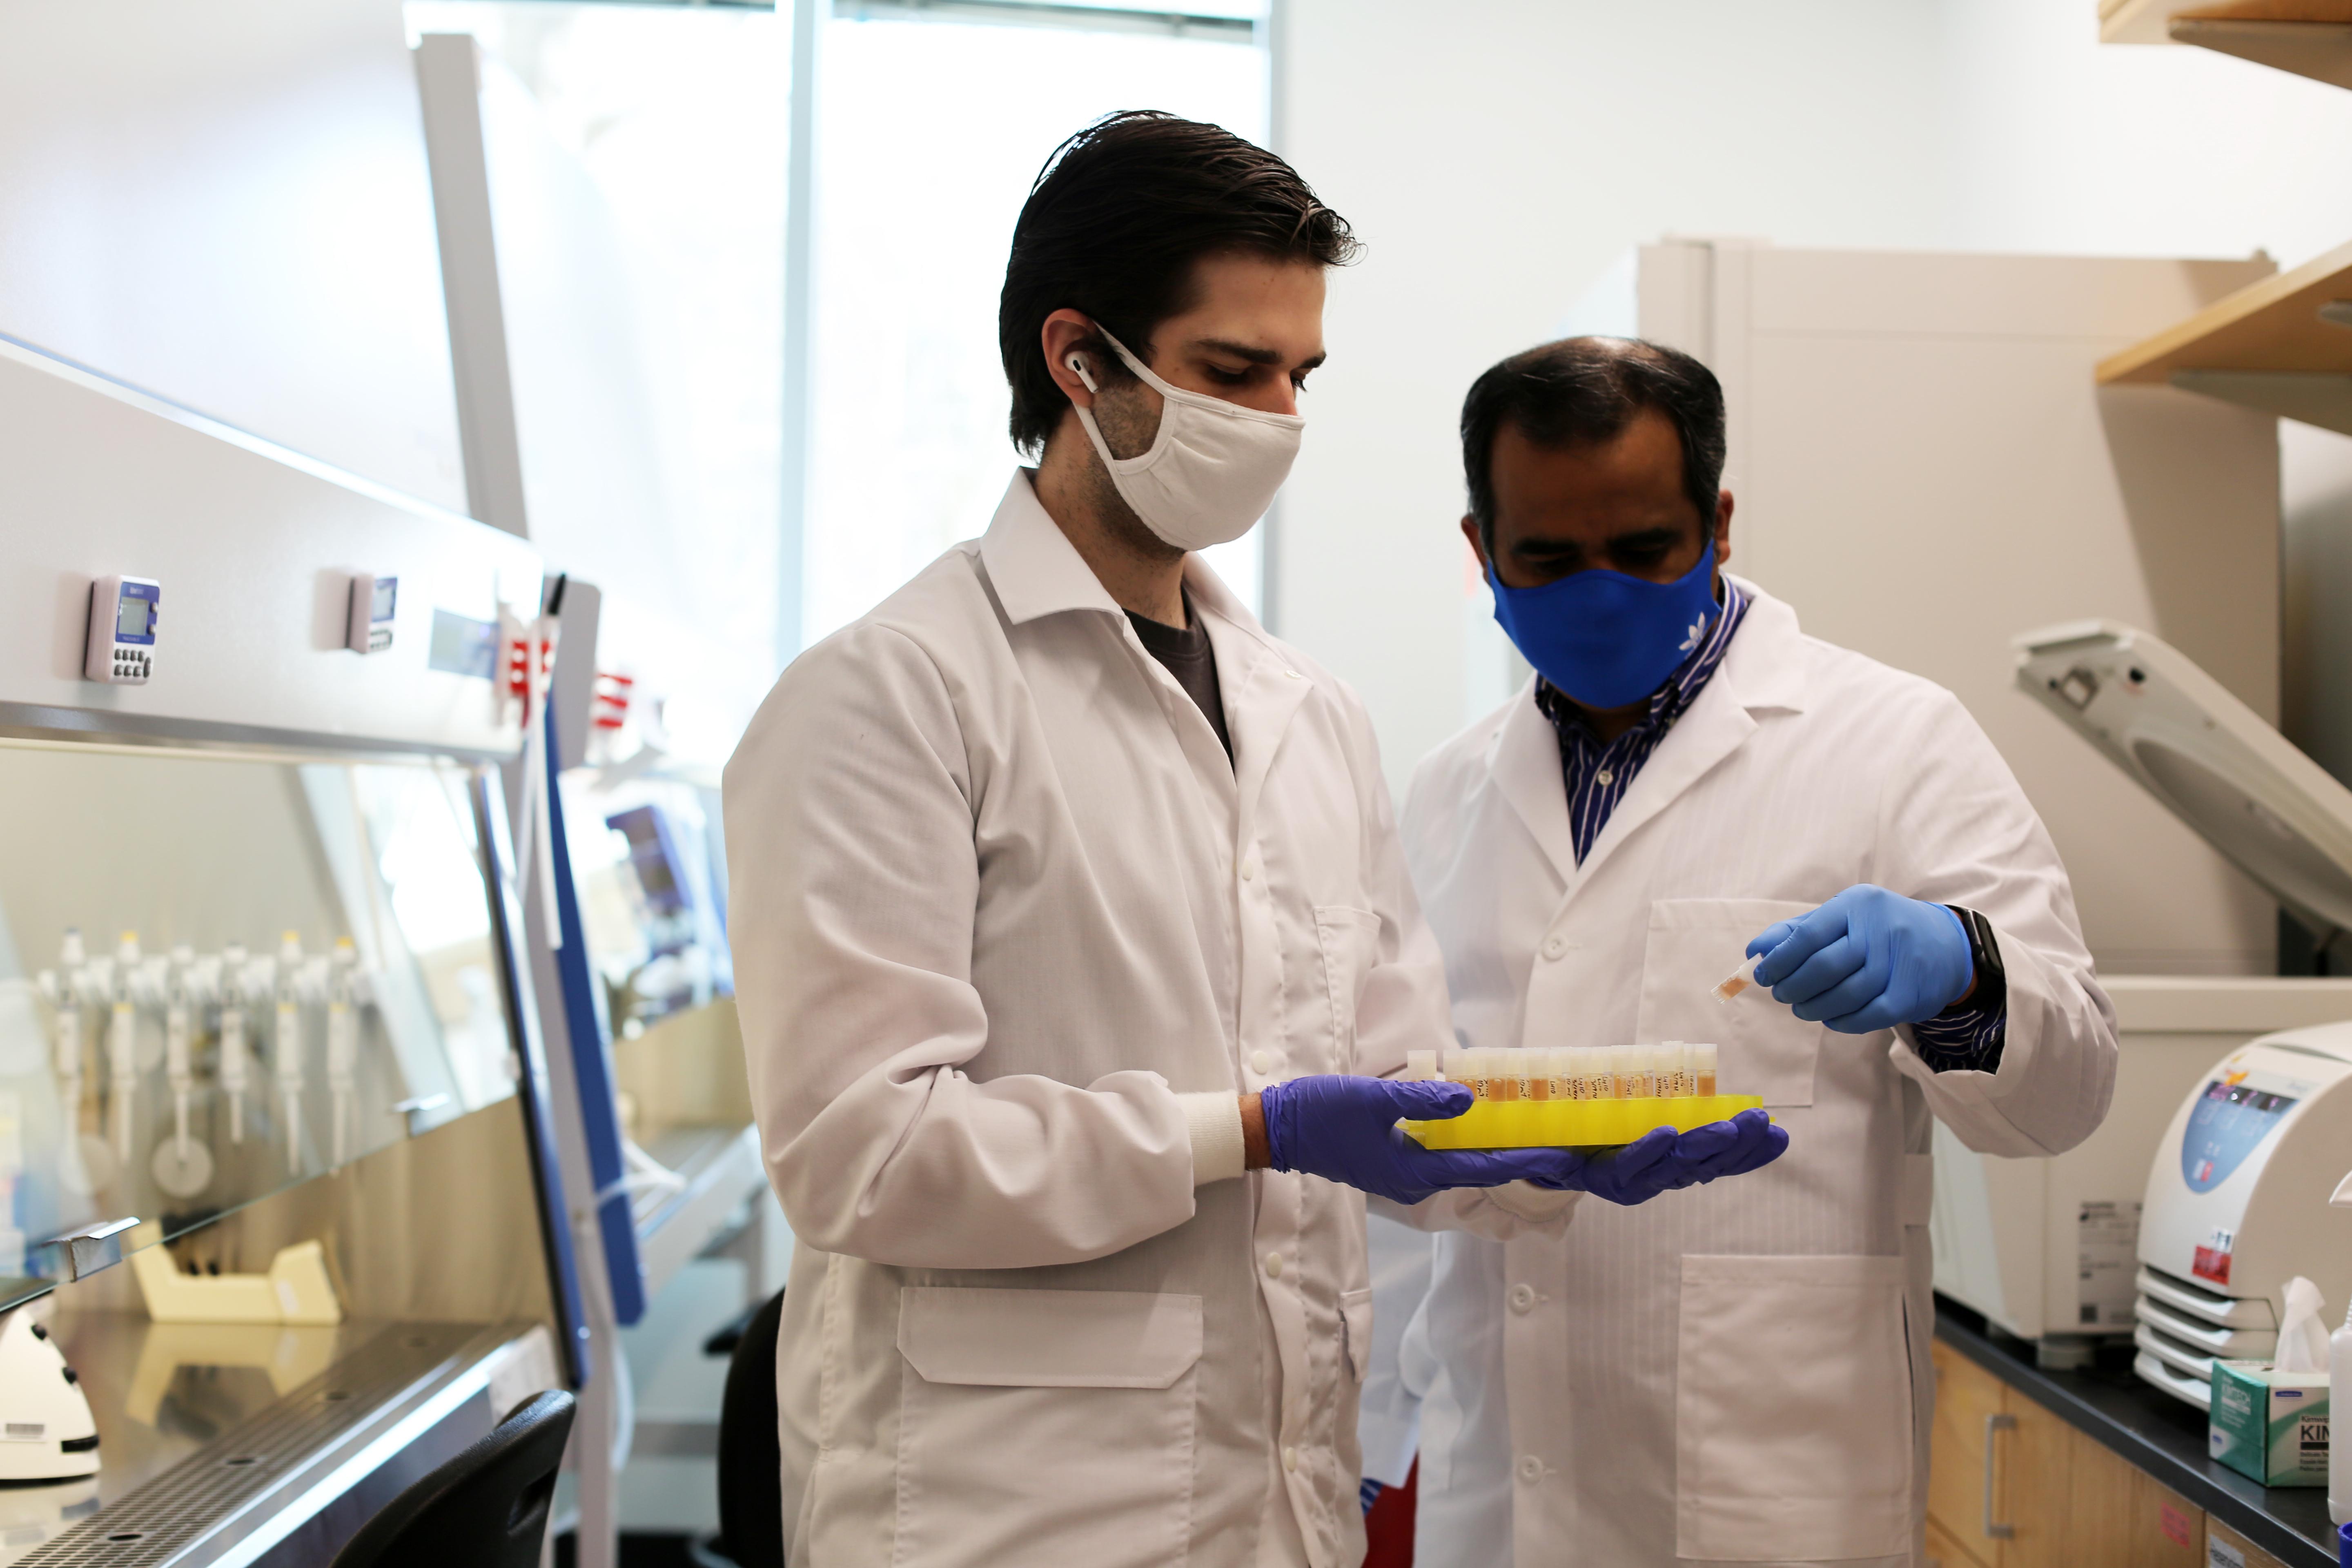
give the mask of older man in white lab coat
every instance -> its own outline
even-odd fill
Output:
[[[1926,681],[1803,636],[1791,607],[1719,569],[1731,545],[1720,388],[1695,359],[1620,340],[1573,340],[1517,355],[1481,377],[1463,415],[1473,512],[1463,525],[1496,587],[1498,617],[1539,673],[1525,690],[1423,762],[1402,821],[1412,874],[1445,957],[1456,1027],[1473,1047],[1717,1040],[1723,1092],[1757,1094],[1791,1133],[1790,1156],[1768,1170],[1629,1210],[1581,1202],[1564,1229],[1498,1240],[1441,1233],[1433,1283],[1403,1354],[1424,1381],[1417,1562],[1424,1568],[1661,1568],[1694,1561],[1895,1567],[1919,1560],[1930,1411],[1930,1117],[1980,1151],[2020,1157],[2063,1152],[2093,1131],[2108,1105],[2116,1045],[2053,847],[2000,758],[1955,697]],[[1709,993],[1748,954],[1761,954],[1757,988],[1727,1005]]]
[[[1447,1031],[1440,963],[1412,901],[1366,716],[1343,687],[1268,634],[1190,552],[1245,532],[1279,486],[1299,438],[1296,388],[1322,358],[1323,271],[1351,248],[1346,228],[1278,159],[1213,127],[1141,113],[1116,117],[1075,137],[1040,180],[1017,224],[1001,318],[1016,441],[1043,458],[1013,477],[984,538],[952,549],[870,614],[797,659],[753,721],[725,777],[736,966],[751,1088],[772,1182],[798,1237],[779,1349],[779,1394],[790,1556],[796,1568],[985,1565],[1352,1568],[1363,1551],[1353,1424],[1370,1341],[1362,1192],[1436,1207],[1468,1224],[1559,1207],[1559,1192],[1477,1190],[1527,1177],[1630,1200],[1726,1169],[1726,1137],[1687,1139],[1644,1168],[1556,1151],[1431,1152],[1402,1138],[1396,1121],[1466,1110],[1467,1088],[1381,1079]]]

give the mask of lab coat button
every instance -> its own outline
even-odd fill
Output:
[[[1543,955],[1548,959],[1556,960],[1561,957],[1567,950],[1568,944],[1564,937],[1555,934],[1546,940],[1542,948]]]
[[[1273,1252],[1266,1255],[1265,1261],[1265,1269],[1269,1279],[1279,1279],[1283,1270],[1283,1257],[1277,1252]]]
[[[1282,1454],[1283,1466],[1286,1472],[1295,1472],[1297,1468],[1297,1457],[1296,1447],[1286,1446]]]
[[[1545,1469],[1543,1463],[1538,1458],[1529,1455],[1520,1458],[1517,1467],[1517,1473],[1522,1483],[1534,1484],[1542,1479]]]
[[[1273,1064],[1268,1053],[1261,1050],[1253,1053],[1249,1059],[1249,1066],[1252,1071],[1260,1076],[1265,1076],[1271,1072]]]
[[[1258,859],[1253,852],[1242,860],[1240,868],[1240,876],[1245,881],[1254,879],[1258,871]]]
[[[1514,1312],[1523,1315],[1530,1311],[1537,1302],[1538,1293],[1531,1285],[1522,1282],[1513,1286],[1508,1294],[1508,1303]]]

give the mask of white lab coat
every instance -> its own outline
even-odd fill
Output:
[[[1411,894],[1369,723],[1351,693],[1261,628],[1195,558],[1187,581],[1215,651],[1234,760],[1016,474],[985,538],[956,546],[863,619],[802,655],[764,703],[727,770],[724,794],[740,1012],[767,1166],[797,1238],[778,1354],[784,1491],[794,1568],[1306,1564],[1353,1568],[1362,1552],[1355,1421],[1371,1313],[1360,1195],[1311,1176],[1241,1173],[1237,1094],[1304,1072],[1393,1070],[1447,1030],[1441,964]]]
[[[2095,982],[2063,866],[2010,772],[1958,700],[1931,683],[1802,636],[1791,608],[1742,582],[1755,601],[1717,674],[1654,752],[1580,867],[1573,851],[1555,733],[1526,691],[1424,761],[1409,794],[1403,829],[1415,883],[1445,955],[1455,1026],[1473,1047],[1718,1041],[1722,1091],[1759,1094],[1792,1142],[1772,1167],[1628,1208],[1586,1200],[1562,1231],[1499,1241],[1443,1234],[1423,1315],[1408,1336],[1407,1363],[1426,1351],[1417,1561],[1425,1568],[1664,1568],[1679,1561],[1895,1565],[1917,1561],[1930,1419],[1930,1114],[1986,1153],[2043,1156],[2079,1143],[2105,1114],[2116,1055],[2112,1007]],[[1896,1031],[1852,1037],[1806,1024],[1759,992],[1727,1006],[1709,994],[1757,932],[1860,881],[1982,911],[1996,929],[2008,979],[2007,1043],[1997,1072],[1930,1072]]]

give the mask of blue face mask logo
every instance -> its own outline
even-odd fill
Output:
[[[1504,586],[1489,568],[1496,621],[1537,671],[1564,694],[1588,707],[1606,710],[1624,707],[1653,694],[1701,642],[1718,610],[1713,587],[1714,547],[1711,540],[1693,570],[1673,583],[1658,584],[1605,569],[1585,569],[1542,586],[1524,589]]]

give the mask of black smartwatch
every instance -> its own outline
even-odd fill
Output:
[[[1963,1001],[1957,1001],[1944,1011],[1947,1016],[1957,1012],[1992,1013],[2005,1012],[2007,994],[2005,972],[1995,935],[1989,921],[1979,912],[1958,906],[1945,906],[1956,916],[1968,937],[1974,973],[1974,986]]]

